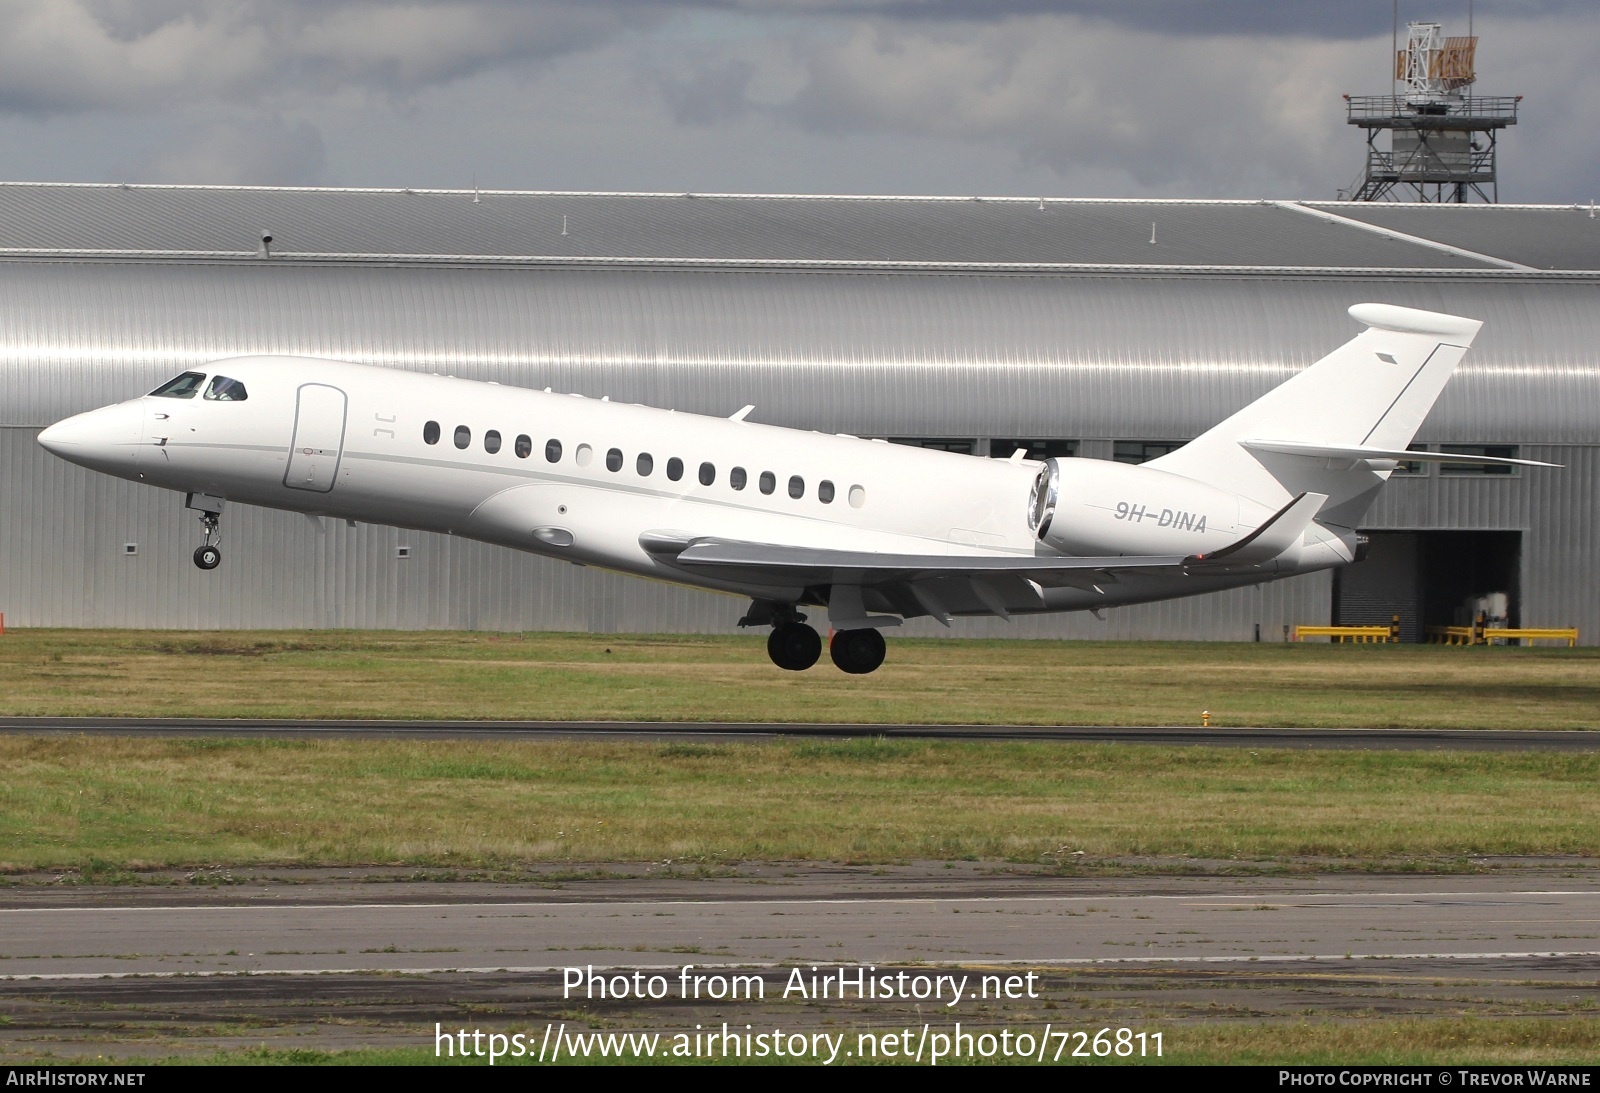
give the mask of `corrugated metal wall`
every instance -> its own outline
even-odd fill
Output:
[[[421,627],[667,631],[728,631],[743,609],[739,602],[534,559],[495,548],[380,528],[315,527],[301,516],[234,508],[225,521],[227,564],[208,575],[188,561],[199,532],[177,497],[92,475],[47,456],[32,441],[40,427],[70,413],[135,395],[192,363],[254,351],[325,355],[721,414],[753,401],[758,421],[862,434],[1157,439],[1191,437],[1357,332],[1343,309],[1368,298],[1486,318],[1478,345],[1425,427],[1421,440],[1521,444],[1527,453],[1551,452],[1570,469],[1486,480],[1434,477],[1395,483],[1373,516],[1373,527],[1524,528],[1524,618],[1534,625],[1577,625],[1600,637],[1600,598],[1592,530],[1600,481],[1593,447],[1600,438],[1600,284],[1586,278],[1525,276],[1128,275],[506,268],[277,263],[52,261],[0,263],[0,597],[0,609],[14,625]],[[956,625],[963,634],[1249,639],[1258,621],[1270,640],[1287,624],[1327,620],[1330,580],[1324,574],[1278,585],[1111,612],[1104,623],[1086,616]],[[923,621],[910,632],[943,632]]]

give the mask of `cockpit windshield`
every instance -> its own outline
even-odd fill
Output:
[[[248,396],[244,384],[237,380],[220,375],[213,377],[204,395],[205,400],[222,401],[245,401]]]
[[[149,394],[154,397],[161,397],[187,399],[193,398],[199,391],[206,378],[202,372],[186,372],[165,383]]]

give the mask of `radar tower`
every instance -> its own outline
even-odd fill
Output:
[[[1405,46],[1395,53],[1395,93],[1377,96],[1345,96],[1348,123],[1366,131],[1367,157],[1363,179],[1347,196],[1356,201],[1399,200],[1464,203],[1474,194],[1485,203],[1498,201],[1496,158],[1499,131],[1516,123],[1521,96],[1474,96],[1476,36],[1444,37],[1440,23],[1411,22]],[[1388,135],[1388,151],[1380,147],[1382,133]]]

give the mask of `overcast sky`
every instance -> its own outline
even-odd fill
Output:
[[[1362,137],[1345,123],[1341,93],[1388,93],[1393,0],[297,0],[0,0],[0,180],[120,181],[649,191],[1331,198],[1360,174]],[[1600,196],[1600,11],[1596,0],[1475,0],[1481,94],[1524,94],[1523,121],[1502,140],[1502,200],[1583,203]],[[1449,34],[1467,33],[1468,0],[1401,0],[1401,19],[1437,19]]]

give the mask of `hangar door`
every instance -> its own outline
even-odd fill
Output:
[[[1366,560],[1334,571],[1332,616],[1335,625],[1389,625],[1393,615],[1400,615],[1401,641],[1425,641],[1427,626],[1468,625],[1478,609],[1507,620],[1497,625],[1519,626],[1521,531],[1432,531],[1428,532],[1370,532],[1371,545]]]

